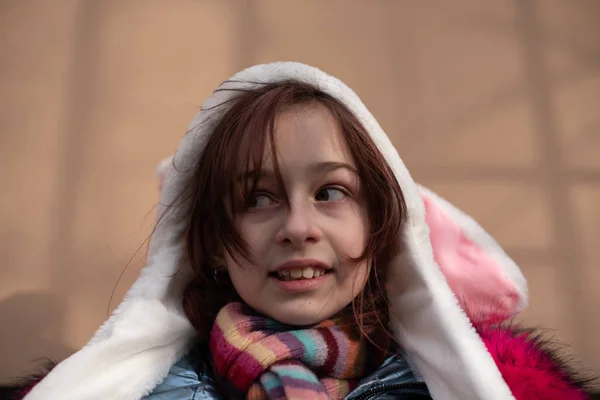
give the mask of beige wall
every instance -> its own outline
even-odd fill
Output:
[[[519,0],[486,2],[467,0],[429,2],[387,1],[157,1],[2,0],[0,8],[0,176],[3,181],[0,210],[0,380],[5,380],[31,366],[31,360],[41,356],[62,357],[83,345],[106,316],[112,290],[116,287],[113,308],[143,265],[143,248],[117,282],[122,270],[149,233],[157,198],[154,166],[173,151],[200,104],[220,82],[242,68],[258,62],[296,60],[314,64],[341,78],[359,93],[396,144],[415,177],[476,217],[521,265],[531,284],[531,306],[522,317],[527,323],[557,329],[557,337],[573,344],[573,351],[586,366],[600,372],[600,295],[595,291],[600,279],[600,110],[600,4],[596,1]]]

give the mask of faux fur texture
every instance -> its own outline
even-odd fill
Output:
[[[497,367],[448,284],[442,271],[434,258],[424,204],[417,186],[388,137],[356,94],[341,81],[313,67],[293,62],[256,65],[241,72],[225,82],[210,96],[192,123],[166,173],[158,209],[158,222],[149,246],[147,266],[109,320],[104,323],[85,347],[59,365],[28,394],[27,400],[136,400],[152,390],[166,375],[172,365],[193,343],[195,333],[181,307],[183,289],[191,277],[191,271],[185,257],[180,237],[187,224],[189,204],[169,207],[189,182],[193,169],[227,104],[239,90],[247,90],[269,83],[293,79],[314,85],[346,105],[359,119],[393,171],[404,194],[408,209],[408,220],[397,239],[403,251],[390,263],[387,283],[392,318],[391,327],[398,341],[406,351],[413,366],[425,380],[434,398],[448,400],[504,400],[513,398]],[[448,206],[447,213],[463,227],[467,238],[491,252],[502,271],[519,288],[519,293],[526,296],[526,285],[521,273],[490,236],[470,218]],[[517,300],[517,308],[526,303]]]
[[[591,385],[595,382],[595,377],[585,377],[583,373],[579,372],[563,358],[561,346],[557,343],[546,339],[538,332],[528,329],[520,329],[508,326],[501,326],[479,325],[477,330],[513,394],[517,400],[578,400],[595,399],[600,396]]]

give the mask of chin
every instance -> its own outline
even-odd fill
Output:
[[[329,314],[321,312],[316,312],[312,313],[308,312],[297,313],[291,312],[286,312],[286,310],[277,310],[280,312],[274,313],[264,313],[279,322],[287,325],[300,326],[305,326],[317,324],[331,317]]]
[[[317,317],[301,316],[295,317],[297,316],[287,316],[284,318],[276,318],[276,320],[286,325],[299,326],[299,327],[304,326],[313,325],[318,323],[322,321],[323,319]]]

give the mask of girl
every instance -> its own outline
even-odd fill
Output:
[[[222,84],[203,106],[172,161],[164,164],[159,216],[149,246],[148,265],[116,311],[84,348],[57,366],[27,394],[26,399],[182,399],[387,399],[588,399],[582,387],[525,333],[518,334],[497,325],[523,309],[527,303],[525,279],[511,260],[475,222],[432,193],[416,185],[384,132],[356,95],[340,81],[314,68],[296,63],[277,63],[249,68]]]

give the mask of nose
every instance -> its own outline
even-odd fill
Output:
[[[290,203],[282,224],[276,236],[277,242],[281,244],[290,244],[296,247],[301,247],[309,243],[317,243],[321,238],[322,234],[316,220],[316,216],[312,207],[308,204],[304,204],[299,201],[294,203]]]

